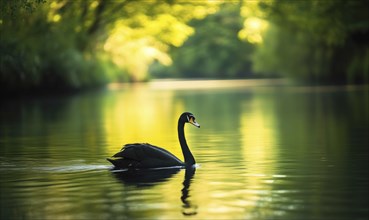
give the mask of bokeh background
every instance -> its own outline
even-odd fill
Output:
[[[234,0],[228,1],[144,0],[134,1],[130,0],[114,1],[105,0],[83,1],[53,0],[3,0],[0,4],[0,30],[1,34],[0,87],[2,91],[18,91],[43,89],[52,90],[65,90],[80,89],[99,86],[112,82],[138,82],[156,78],[234,78],[289,77],[299,81],[318,84],[337,83],[369,83],[369,65],[369,23],[367,2],[363,0],[339,1],[335,0],[313,1],[262,1]]]

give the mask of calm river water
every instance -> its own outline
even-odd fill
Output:
[[[74,95],[2,100],[0,107],[0,184],[1,219],[231,219],[368,219],[369,203],[368,161],[369,107],[368,87],[314,87],[284,86],[257,80],[253,81],[211,81],[177,82],[162,81],[130,86],[112,86],[105,90]],[[112,172],[110,163],[105,159],[120,150],[122,144],[134,142],[147,142],[167,149],[183,159],[177,138],[176,124],[179,116],[184,111],[191,111],[201,125],[200,129],[190,125],[185,126],[186,139],[197,161],[196,172],[181,170],[166,170],[134,173]]]

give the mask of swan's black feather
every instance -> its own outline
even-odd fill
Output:
[[[171,153],[165,149],[146,143],[135,143],[133,144],[128,144],[124,145],[120,152],[116,153],[113,157],[108,159],[111,163],[117,167],[123,168],[148,168],[157,167],[157,164],[160,164],[161,167],[180,166],[184,166],[184,163]]]

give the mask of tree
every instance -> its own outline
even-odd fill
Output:
[[[240,15],[240,5],[232,3],[221,4],[219,11],[206,17],[204,20],[195,20],[189,23],[196,31],[180,48],[172,47],[170,53],[173,59],[173,64],[169,68],[161,67],[156,64],[152,69],[157,76],[166,77],[172,77],[174,76],[196,78],[200,77],[215,78],[240,78],[252,76],[251,69],[251,63],[250,56],[253,50],[253,46],[250,43],[244,42],[237,36],[242,27],[242,19]]]
[[[281,75],[290,76],[300,79],[323,83],[328,82],[369,82],[369,11],[366,1],[338,1],[334,0],[320,1],[292,1],[279,0],[271,2],[264,2],[260,4],[261,7],[267,15],[268,20],[271,24],[271,28],[266,33],[264,43],[257,49],[253,59],[255,71],[265,73],[277,73]]]
[[[0,50],[0,85],[1,89],[7,91],[37,89],[77,89],[101,85],[113,80],[121,79],[128,80],[143,80],[147,78],[146,71],[149,64],[160,57],[151,55],[156,51],[164,58],[170,45],[180,46],[191,33],[191,28],[185,24],[194,18],[202,18],[218,5],[209,2],[163,1],[159,0],[145,1],[124,0],[120,1],[110,0],[85,1],[63,0],[14,0],[14,1],[0,1],[0,31],[1,35]],[[135,50],[144,51],[143,56],[134,56]],[[142,68],[142,71],[137,71],[137,67]],[[123,57],[120,52],[125,52]],[[135,57],[133,61],[128,59]]]

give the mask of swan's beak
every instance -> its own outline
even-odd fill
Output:
[[[200,124],[199,124],[192,118],[190,118],[189,123],[190,123],[198,128],[200,128]]]

